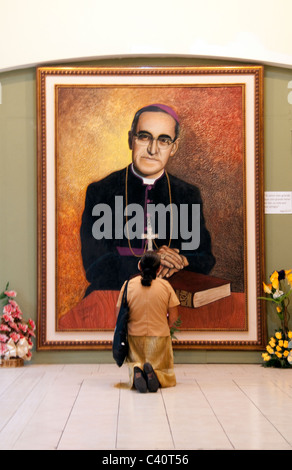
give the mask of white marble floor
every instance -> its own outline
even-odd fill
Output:
[[[37,365],[29,364],[22,368],[12,369],[0,368],[0,449],[87,450],[97,449],[110,450],[196,450],[292,450],[291,418],[292,414],[292,370],[267,369],[257,365],[189,365],[176,365],[177,387],[160,390],[154,394],[142,394],[116,385],[126,383],[128,378],[127,366],[120,368],[112,364],[58,365]]]

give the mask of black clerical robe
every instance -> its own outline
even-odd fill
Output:
[[[143,184],[143,179],[135,175],[130,164],[128,168],[128,176],[126,185],[126,168],[115,172],[103,179],[88,185],[80,233],[81,237],[82,256],[86,277],[90,285],[86,291],[86,295],[95,290],[119,290],[128,277],[138,273],[138,261],[145,248],[146,240],[141,238],[129,239],[125,230],[121,231],[121,216],[123,221],[122,227],[124,227],[127,220],[124,214],[125,204],[138,204],[145,209],[145,233],[147,226],[146,220],[147,212],[147,204],[157,205],[162,204],[166,207],[171,203],[179,209],[181,204],[188,204],[190,217],[192,204],[200,204],[200,242],[198,248],[191,250],[184,250],[181,245],[187,241],[181,238],[179,229],[177,238],[172,234],[170,211],[167,212],[166,223],[164,238],[160,237],[154,240],[154,250],[164,245],[179,249],[180,253],[186,257],[190,264],[184,269],[192,271],[208,274],[216,262],[211,250],[211,240],[210,235],[205,225],[202,202],[199,189],[169,174],[169,184],[165,173],[152,184]],[[112,214],[111,226],[112,230],[112,237],[96,239],[93,234],[93,227],[98,218],[93,213],[93,208],[100,204],[104,204],[111,208]],[[116,196],[120,196],[119,201],[123,200],[123,209],[119,208],[118,221],[115,216]],[[181,216],[178,209],[178,229],[180,226]],[[155,228],[159,225],[156,219]],[[118,222],[119,230],[115,229]],[[119,236],[115,237],[118,232]]]

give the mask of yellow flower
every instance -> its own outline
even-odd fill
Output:
[[[274,350],[268,345],[266,348],[266,350],[269,352],[267,353],[274,354]]]
[[[280,347],[283,347],[283,340],[282,339],[278,341],[280,342],[278,343]]]
[[[277,351],[275,354],[276,354],[278,358],[282,358],[282,354],[281,353]]]
[[[270,280],[272,284],[272,287],[277,290],[278,290],[279,286],[278,273],[277,271],[274,271],[272,275],[270,276]]]
[[[277,346],[276,349],[279,353],[281,351],[281,347],[279,346]]]
[[[270,343],[269,341],[269,345],[273,348],[275,347],[276,343],[274,339],[275,338],[271,338]]]
[[[262,357],[264,360],[264,361],[268,361],[272,358],[271,357],[268,353],[264,353],[263,352]]]
[[[281,332],[277,332],[276,331],[275,336],[279,341],[282,337],[282,336]]]
[[[292,331],[289,331],[288,334],[288,338],[291,339],[292,337]]]
[[[289,351],[287,350],[285,350],[283,354],[284,357],[287,357],[289,355]]]
[[[268,294],[272,294],[271,288],[272,286],[272,284],[265,284],[263,281],[263,288],[264,292]]]
[[[288,344],[289,344],[287,340],[286,339],[283,343],[283,347],[286,348],[288,348]]]
[[[278,313],[281,313],[282,309],[281,306],[280,308],[278,305],[276,309]]]
[[[291,269],[286,276],[288,282],[292,287],[292,276]]]

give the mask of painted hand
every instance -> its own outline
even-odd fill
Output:
[[[160,247],[157,252],[161,258],[161,266],[162,268],[159,274],[159,278],[168,278],[172,276],[176,272],[177,272],[185,267],[189,264],[185,256],[179,254],[179,250],[170,248],[164,245],[165,246]]]

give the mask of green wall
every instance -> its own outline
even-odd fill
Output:
[[[0,291],[4,290],[7,280],[18,293],[17,300],[23,310],[25,318],[32,317],[36,322],[37,314],[37,175],[36,152],[36,72],[34,68],[0,73],[0,82],[2,86],[2,103],[0,109]],[[292,191],[292,106],[288,102],[288,82],[292,80],[292,70],[266,66],[264,74],[265,97],[264,120],[264,139],[265,191]],[[275,269],[292,268],[291,234],[292,230],[292,215],[266,215],[265,219],[266,257],[266,269],[267,277]],[[175,361],[183,363],[229,362],[254,363],[261,362],[260,352],[248,351],[206,351],[175,351]],[[36,363],[101,362],[112,362],[111,351],[52,351],[40,352],[34,351],[32,361]],[[193,59],[144,59],[113,60],[90,62],[91,65],[155,65],[235,65],[219,61],[205,61]],[[271,335],[276,327],[275,316],[272,310],[268,307],[268,330]]]

